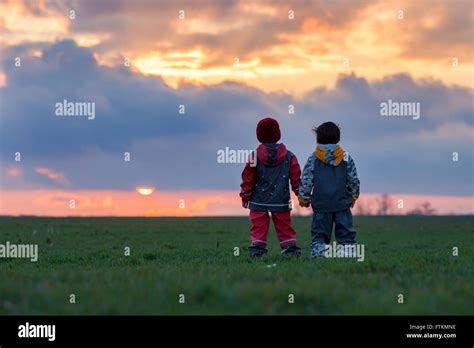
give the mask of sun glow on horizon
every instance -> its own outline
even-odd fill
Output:
[[[150,194],[154,193],[155,189],[154,187],[144,187],[138,186],[140,187],[136,187],[136,191],[140,194],[145,196],[152,195]]]

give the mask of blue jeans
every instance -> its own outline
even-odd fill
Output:
[[[313,215],[311,230],[312,240],[312,245],[321,243],[328,244],[330,243],[333,226],[334,223],[335,227],[335,237],[338,244],[355,244],[356,242],[355,238],[356,232],[353,227],[351,210],[348,208],[344,210],[335,212],[314,212]]]

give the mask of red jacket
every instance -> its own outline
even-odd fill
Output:
[[[255,185],[257,171],[256,170],[256,166],[252,166],[248,161],[242,173],[242,179],[240,196],[243,202],[249,202]],[[301,172],[297,157],[293,154],[290,159],[289,172],[289,177],[292,190],[297,196],[301,180],[300,178]],[[257,149],[257,160],[266,165],[273,159],[269,159],[267,147],[262,143]],[[284,144],[278,144],[277,155],[276,160],[274,164],[278,165],[284,161],[288,152]]]

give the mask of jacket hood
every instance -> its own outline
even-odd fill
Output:
[[[281,143],[277,144],[272,143],[270,144],[262,144],[258,146],[257,151],[257,159],[265,165],[271,167],[276,166],[282,163],[285,159],[288,152],[285,145]]]
[[[334,166],[338,166],[342,162],[344,155],[344,150],[337,144],[319,144],[314,152],[315,156],[324,163]]]

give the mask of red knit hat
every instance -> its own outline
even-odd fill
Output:
[[[256,130],[257,138],[261,143],[275,143],[279,141],[281,137],[280,129],[278,123],[275,119],[269,118],[264,118],[258,122]]]

